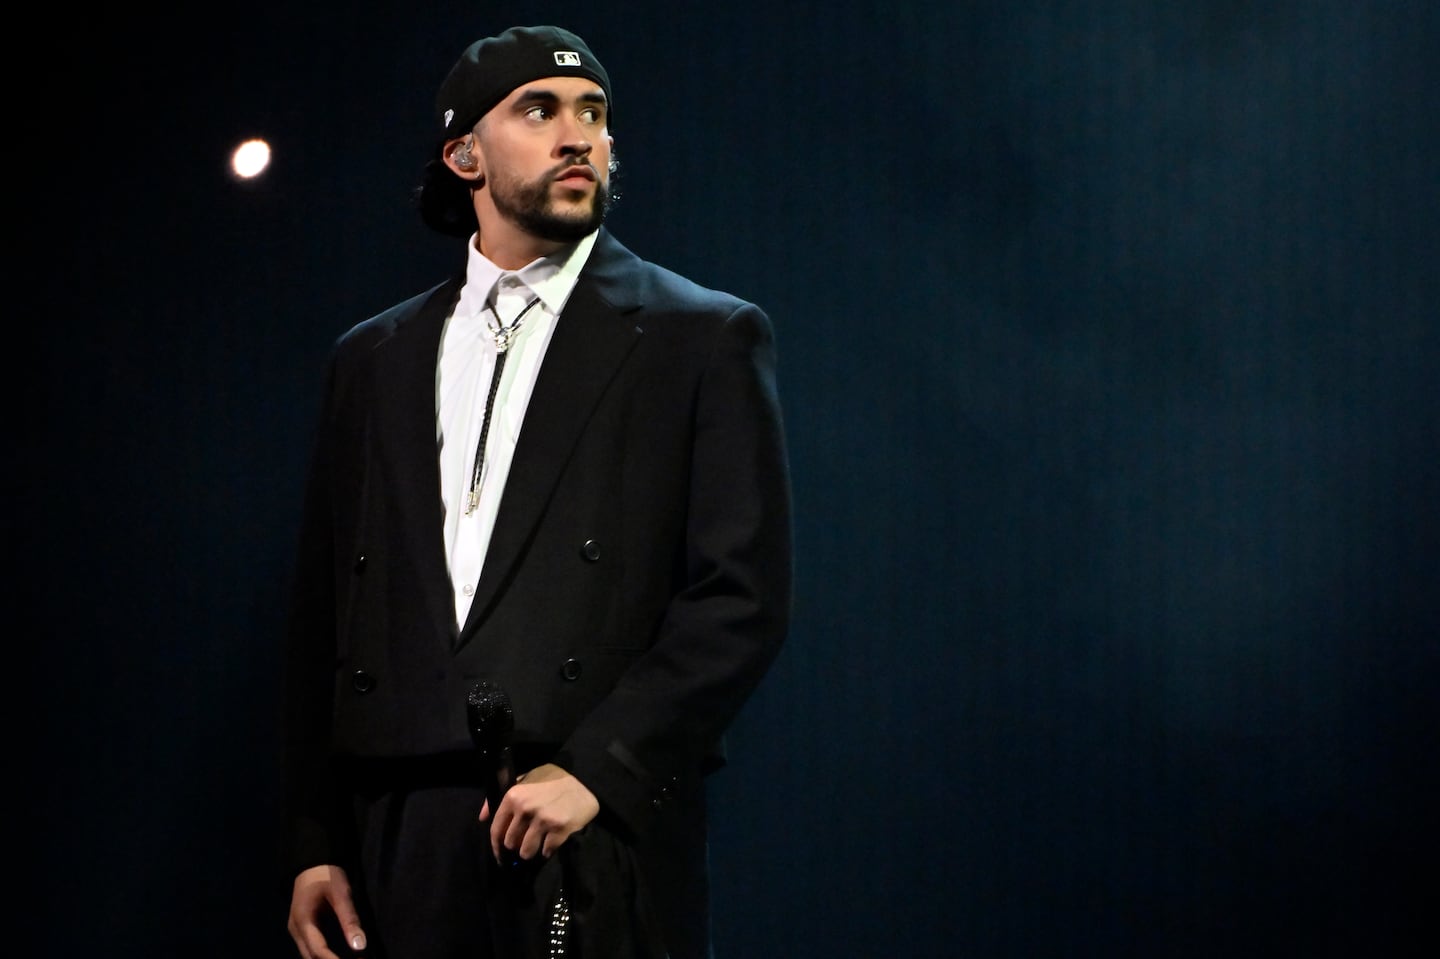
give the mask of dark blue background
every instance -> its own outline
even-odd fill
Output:
[[[1431,3],[1243,2],[754,3],[645,3],[313,5],[142,16],[113,7],[12,36],[43,65],[22,80],[12,191],[24,218],[8,362],[17,418],[10,539],[22,670],[12,724],[22,766],[14,830],[37,865],[13,876],[41,907],[17,909],[23,955],[286,957],[288,884],[277,864],[279,627],[300,483],[325,349],[344,328],[442,278],[458,261],[457,243],[426,232],[407,200],[429,143],[433,90],[467,42],[514,23],[561,22],[585,36],[612,74],[624,193],[611,227],[637,253],[762,304],[776,323],[797,505],[798,613],[789,646],[732,733],[732,767],[713,781],[718,956],[1397,956],[1434,947],[1419,882],[1433,871],[1440,629],[1440,410],[1437,6]],[[228,151],[249,134],[275,143],[274,170],[257,183],[227,177]]]

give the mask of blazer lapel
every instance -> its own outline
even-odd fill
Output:
[[[635,257],[602,231],[589,261],[558,320],[530,398],[480,578],[460,640],[462,645],[473,635],[493,605],[519,559],[592,412],[642,332],[628,315],[640,307],[637,291],[625,281],[626,263]]]
[[[435,288],[412,315],[398,323],[395,332],[376,349],[376,434],[373,439],[384,481],[396,493],[390,500],[399,515],[392,518],[392,529],[398,529],[405,543],[402,552],[414,564],[416,581],[422,585],[423,600],[434,623],[435,633],[453,645],[457,632],[443,533],[443,514],[436,435],[435,372],[442,329],[462,283],[457,277]]]

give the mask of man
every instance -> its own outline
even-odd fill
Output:
[[[439,140],[418,198],[432,227],[470,240],[457,276],[358,325],[338,340],[328,372],[300,538],[287,670],[287,763],[294,831],[290,934],[305,959],[357,954],[405,959],[575,955],[699,959],[710,954],[703,777],[723,763],[723,733],[774,659],[788,626],[791,582],[790,496],[769,318],[753,304],[702,287],[634,256],[601,227],[612,198],[611,86],[606,72],[579,36],[550,26],[514,28],[470,45],[442,84],[437,101]],[[466,702],[481,681],[507,695],[508,745],[518,776],[494,809],[484,790],[495,769],[478,758]]]

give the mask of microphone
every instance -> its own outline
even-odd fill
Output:
[[[515,779],[515,770],[510,748],[514,725],[513,710],[508,694],[496,684],[481,679],[473,686],[467,698],[467,717],[472,740],[482,761],[485,775],[485,793],[492,820],[503,796]]]

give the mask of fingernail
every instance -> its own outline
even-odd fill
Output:
[[[363,933],[357,933],[352,938],[350,944],[355,951],[360,951],[365,949],[366,945],[366,939]]]

